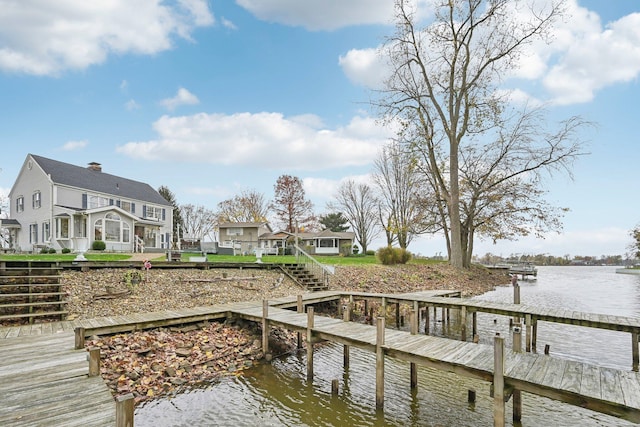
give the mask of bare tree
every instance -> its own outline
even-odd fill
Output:
[[[180,210],[182,221],[184,235],[190,236],[194,239],[202,241],[204,238],[215,230],[216,220],[215,212],[202,206],[196,206],[192,204],[180,205]]]
[[[313,212],[313,205],[311,201],[306,199],[304,188],[300,179],[289,175],[282,175],[278,179],[274,187],[275,193],[275,197],[270,206],[286,231],[293,233],[298,228],[310,230],[315,228],[317,221]]]
[[[393,142],[382,148],[374,163],[374,170],[373,179],[378,188],[380,205],[379,218],[387,236],[388,246],[396,241],[401,248],[406,249],[414,237],[424,232],[427,228],[421,207],[424,193],[422,187],[422,180],[420,172],[416,165],[416,160],[412,153],[402,148],[398,143]]]
[[[379,233],[377,217],[379,202],[376,197],[375,192],[370,186],[364,183],[357,184],[352,180],[347,180],[341,184],[335,196],[335,201],[328,203],[328,208],[333,211],[341,212],[349,223],[355,234],[356,239],[362,248],[362,252],[366,253],[369,245]]]
[[[245,190],[240,194],[219,203],[217,213],[218,223],[225,222],[266,222],[269,211],[269,206],[263,195],[255,190]]]
[[[461,157],[466,150],[483,141],[487,134],[506,127],[504,115],[508,99],[499,95],[498,86],[505,75],[516,67],[521,53],[533,41],[545,39],[555,19],[562,14],[562,0],[533,3],[528,14],[514,14],[525,3],[518,0],[453,0],[439,3],[432,24],[420,29],[407,0],[396,0],[396,33],[385,44],[384,50],[392,67],[392,71],[378,104],[384,115],[393,117],[402,123],[404,136],[415,148],[423,152],[424,167],[430,174],[428,180],[438,198],[435,205],[446,209],[446,219],[441,219],[439,226],[447,233],[449,260],[454,267],[463,268],[469,266],[464,246],[469,233],[464,230],[461,173]]]

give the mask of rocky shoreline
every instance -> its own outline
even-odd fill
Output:
[[[164,328],[110,336],[92,337],[87,342],[87,347],[99,347],[101,351],[101,374],[115,396],[133,392],[137,403],[161,397],[169,397],[192,387],[204,386],[226,375],[241,375],[242,371],[263,360],[260,326],[249,322],[229,320],[223,322],[206,322],[182,327]],[[105,269],[86,272],[65,272],[62,282],[68,295],[70,319],[80,319],[184,308],[233,302],[266,299],[299,294],[303,291],[291,280],[276,270],[259,270],[255,271],[218,269],[204,270],[139,270]],[[461,273],[444,264],[432,265],[410,264],[392,267],[379,265],[338,267],[330,283],[331,289],[387,293],[399,293],[420,290],[448,289],[461,291],[464,297],[482,294],[510,281],[506,274],[479,267]],[[277,355],[296,349],[295,334],[274,328],[270,337],[270,347]],[[142,281],[131,280],[137,277]]]

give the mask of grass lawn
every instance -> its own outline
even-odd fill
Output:
[[[380,264],[374,255],[356,255],[347,257],[341,256],[313,256],[316,260],[324,264],[331,265],[367,265]],[[75,260],[76,254],[1,254],[0,261],[64,261],[69,262]],[[227,263],[255,262],[257,258],[253,255],[241,256],[209,254],[207,257],[208,262],[214,263],[218,262]],[[110,253],[95,253],[86,253],[85,256],[89,261],[123,261],[130,258],[130,254]],[[265,263],[296,263],[296,257],[292,255],[284,256],[263,256],[261,260]],[[410,264],[436,264],[443,261],[432,260],[420,258],[420,259],[411,259]],[[149,253],[149,261],[165,261],[167,256],[163,253]],[[190,256],[203,256],[200,252],[194,253],[182,252],[182,261],[188,261]]]

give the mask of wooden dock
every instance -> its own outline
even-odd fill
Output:
[[[87,350],[74,350],[74,335],[71,331],[56,334],[28,335],[0,340],[0,426],[96,426],[115,425],[116,413],[114,400],[109,390],[100,376],[89,377],[89,364],[87,360]]]
[[[0,425],[42,425],[44,419],[47,426],[90,425],[116,425],[116,404],[100,377],[88,377],[87,353],[84,349],[84,337],[92,335],[108,334],[234,317],[263,324],[263,349],[268,353],[268,332],[272,326],[279,326],[306,336],[307,356],[307,378],[313,380],[313,343],[329,341],[344,345],[346,366],[348,362],[348,349],[352,346],[376,353],[376,407],[382,408],[384,401],[384,358],[392,357],[411,363],[411,386],[417,384],[415,366],[421,365],[492,383],[494,387],[494,418],[500,420],[500,405],[504,419],[504,402],[523,391],[640,423],[640,377],[638,372],[612,369],[535,353],[525,353],[504,349],[503,337],[496,337],[494,346],[417,334],[419,308],[440,307],[470,313],[483,312],[524,318],[549,321],[637,333],[640,326],[635,319],[558,310],[554,311],[513,304],[501,304],[453,298],[455,291],[422,292],[396,295],[337,292],[328,291],[258,302],[247,302],[131,315],[0,328],[0,402]],[[380,300],[381,305],[407,303],[411,308],[410,331],[384,328],[384,318],[378,318],[376,326],[349,321],[351,303],[359,298]],[[334,301],[344,311],[342,319],[314,315],[314,305]]]

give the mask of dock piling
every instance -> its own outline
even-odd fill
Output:
[[[307,380],[312,382],[313,378],[313,352],[314,354],[313,341],[312,330],[314,326],[314,307],[310,305],[307,309],[307,332],[306,336],[307,358]]]
[[[92,377],[100,375],[100,347],[91,347],[89,350],[89,372],[88,377]]]
[[[504,427],[505,423],[505,413],[504,390],[504,338],[497,334],[494,338],[494,373],[493,380],[494,402],[493,414],[494,416],[494,427]]]
[[[134,427],[134,395],[131,393],[125,395],[116,397],[116,427]]]
[[[522,399],[520,390],[514,389],[512,394],[513,398],[513,419],[514,423],[520,422],[522,417]],[[513,351],[516,353],[522,353],[521,332],[521,324],[517,322],[513,330]]]
[[[381,316],[377,318],[376,348],[376,410],[382,410],[384,406],[384,372],[385,368],[384,363],[384,351],[383,347],[385,338],[385,317]]]
[[[639,349],[639,344],[638,342],[639,336],[638,332],[633,332],[631,333],[632,341],[632,370],[636,372],[638,372],[639,368],[640,354]]]

